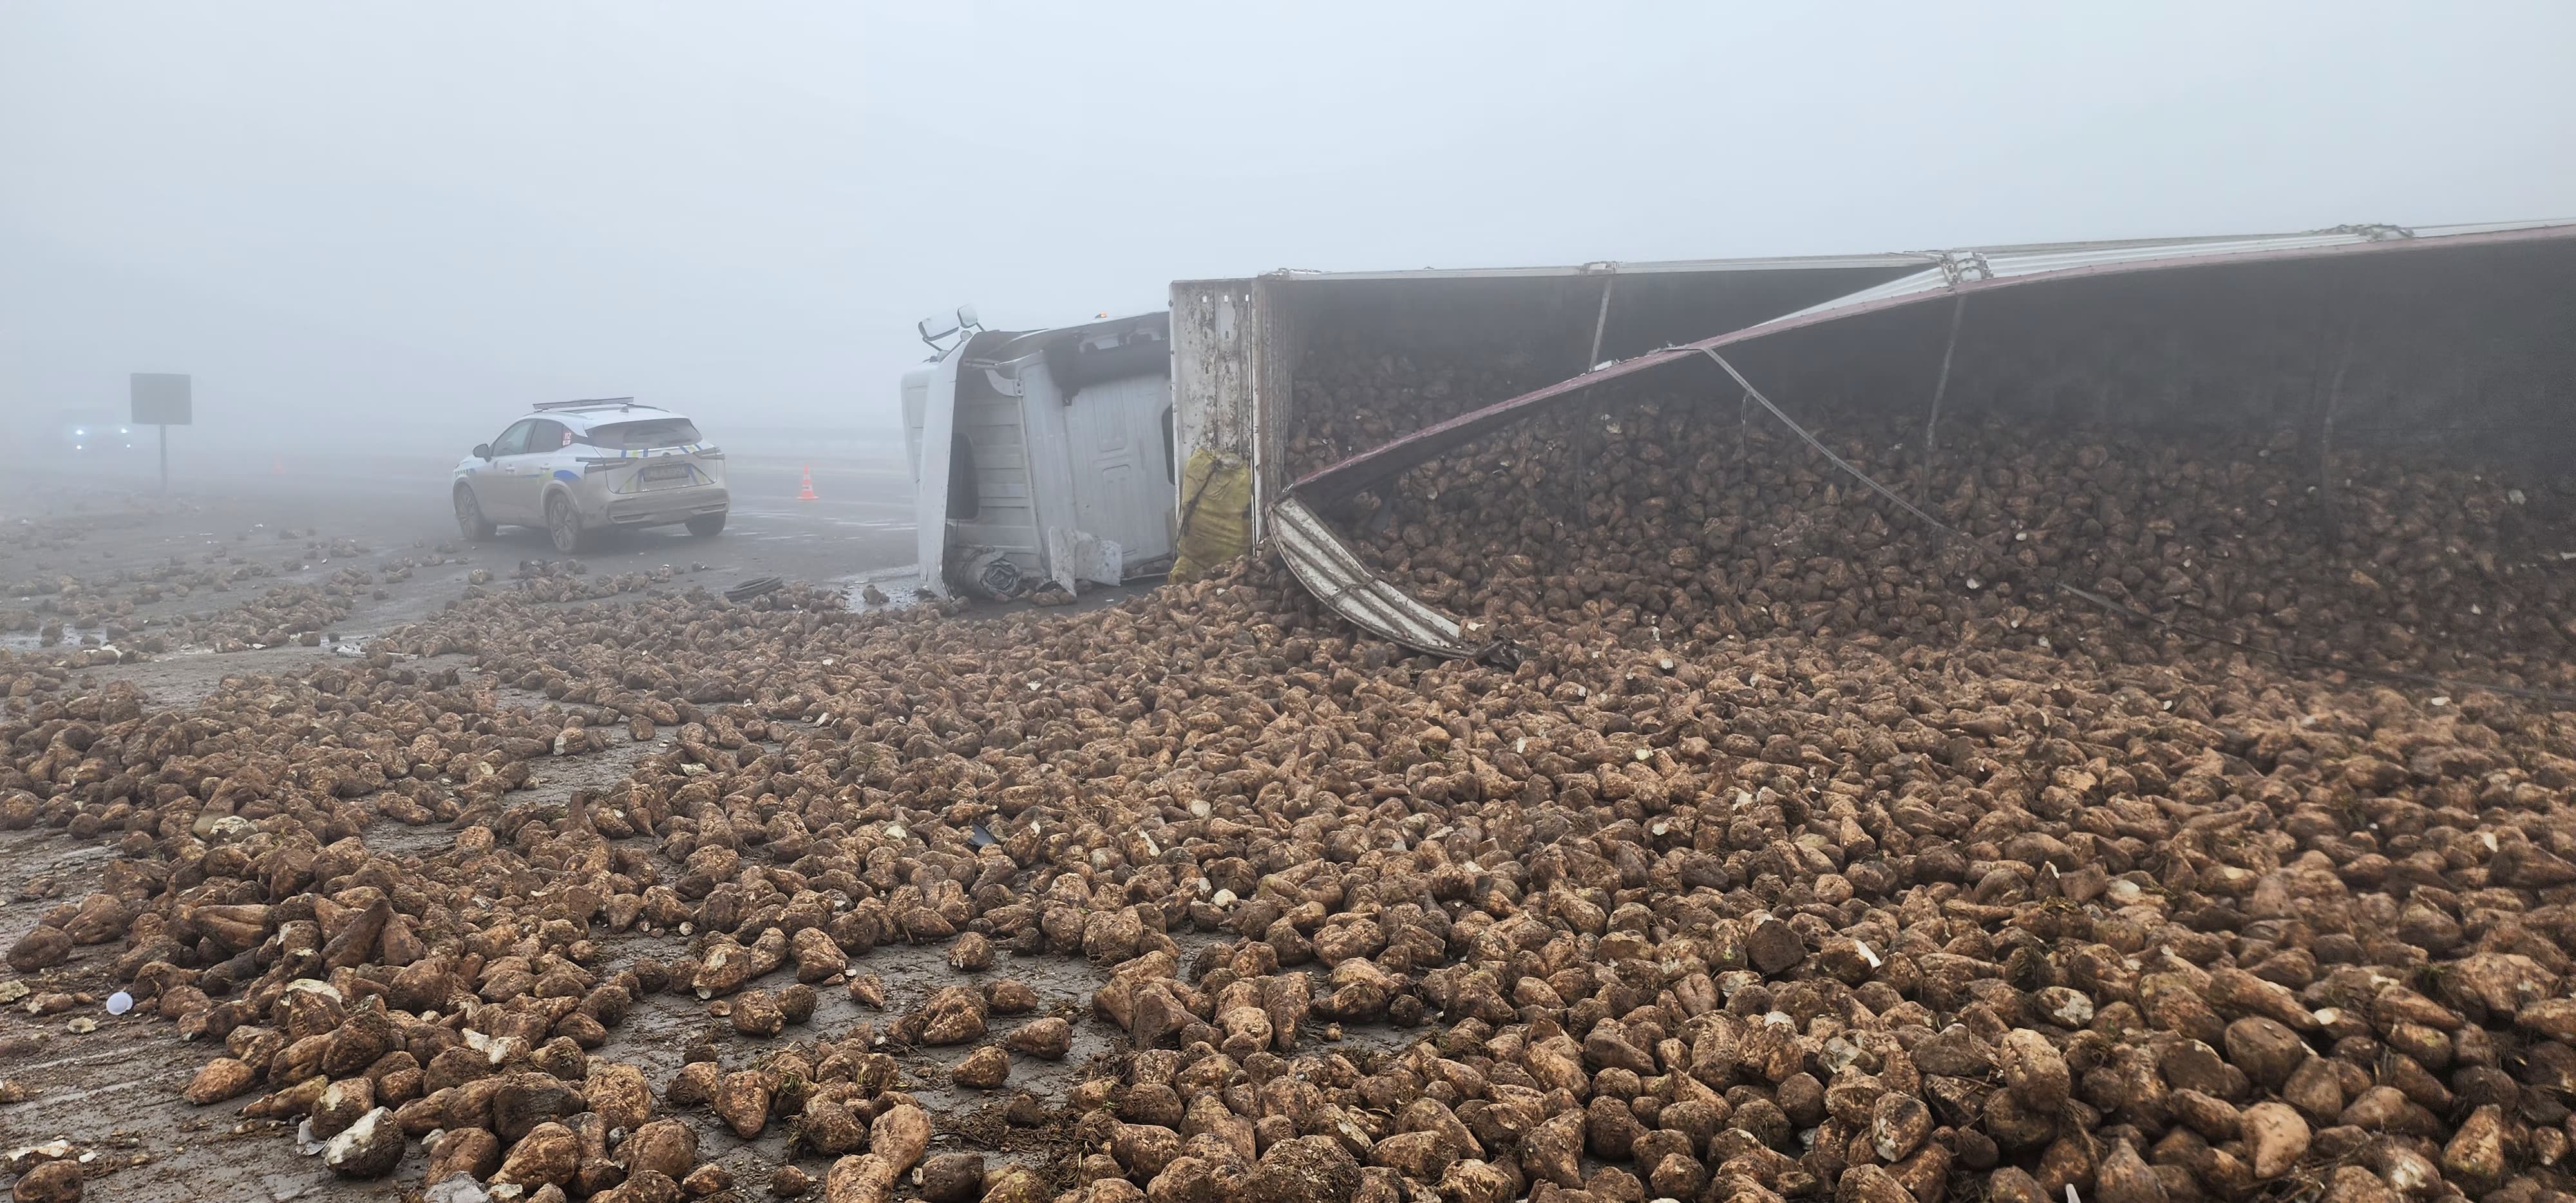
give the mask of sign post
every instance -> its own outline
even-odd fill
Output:
[[[160,492],[168,493],[167,432],[170,425],[192,425],[192,402],[191,377],[185,374],[133,373],[130,377],[131,422],[136,425],[150,424],[159,427]]]

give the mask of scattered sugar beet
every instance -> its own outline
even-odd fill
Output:
[[[95,894],[43,904],[7,958],[45,996],[69,970],[100,971],[203,1051],[186,1099],[312,1130],[333,1173],[382,1178],[435,1132],[403,1187],[629,1203],[769,1191],[831,1200],[1728,1201],[2191,1203],[2262,1198],[2535,1202],[2566,1195],[2576,1064],[2576,729],[2547,699],[2334,675],[2263,652],[2547,690],[2567,688],[2567,578],[2536,559],[2542,528],[2500,477],[2345,455],[2329,513],[2294,456],[1958,424],[1931,470],[1871,434],[1839,449],[1969,534],[1945,545],[1776,437],[1662,398],[1509,433],[1390,483],[1355,524],[1364,555],[1430,601],[1495,620],[1528,650],[1516,668],[1426,660],[1353,634],[1267,558],[1081,614],[841,611],[836,593],[791,586],[742,605],[656,579],[537,564],[326,668],[233,678],[191,708],[13,662],[0,785],[0,828],[53,827],[115,848]],[[1390,362],[1316,427],[1304,457],[1371,440],[1383,390],[1495,391],[1511,379],[1412,380]],[[704,1026],[672,1073],[600,1055],[632,1012],[685,1007]],[[617,782],[531,801],[550,762],[644,739]],[[2054,590],[2059,582],[2242,638],[2240,649],[2126,621]],[[903,944],[937,948],[944,981],[891,987],[866,959]],[[743,1180],[736,1142],[781,1132],[790,1162]],[[1042,958],[1092,967],[1088,992],[1032,988]],[[80,1175],[34,1165],[19,1189],[77,1196]],[[1066,1090],[1054,1076],[1083,1039],[1103,1050]],[[382,841],[386,824],[443,827],[438,841]],[[1573,490],[1567,426],[1581,429],[1590,469]]]

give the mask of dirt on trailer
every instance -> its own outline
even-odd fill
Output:
[[[2566,1194],[2576,1063],[2576,720],[2550,482],[2347,455],[2322,499],[2261,438],[2225,448],[1965,424],[1928,467],[1861,439],[1837,448],[1969,536],[1945,548],[1793,446],[1666,397],[1575,418],[1588,472],[1542,432],[1517,433],[1390,481],[1352,521],[1375,568],[1436,602],[1493,620],[1522,650],[1515,666],[1431,660],[1355,635],[1268,557],[1078,612],[852,609],[845,588],[797,583],[729,602],[734,573],[412,546],[300,523],[278,551],[191,550],[185,577],[144,580],[174,515],[47,517],[10,562],[36,630],[3,661],[0,1092],[19,1198],[717,1199],[1190,1201],[1943,1201],[2546,1200]],[[321,580],[270,602],[274,573]],[[218,577],[252,605],[207,605]]]

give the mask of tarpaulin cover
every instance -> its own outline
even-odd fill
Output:
[[[1236,458],[1203,449],[1192,454],[1181,479],[1178,550],[1170,578],[1176,581],[1192,580],[1216,566],[1242,556],[1250,550],[1252,479],[1248,466]]]

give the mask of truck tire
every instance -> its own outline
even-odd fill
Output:
[[[723,512],[689,518],[685,522],[685,527],[692,536],[703,538],[713,537],[721,532],[725,527],[728,514]]]

